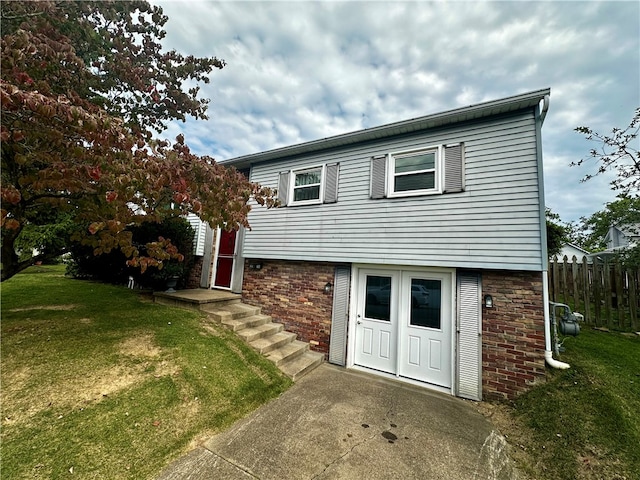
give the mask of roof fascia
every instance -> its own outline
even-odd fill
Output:
[[[256,153],[233,158],[219,163],[240,168],[246,168],[255,163],[314,152],[369,141],[379,140],[385,138],[444,126],[494,116],[538,106],[541,100],[550,93],[550,89],[546,88],[513,96],[438,113],[348,133]]]

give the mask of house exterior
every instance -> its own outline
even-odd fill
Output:
[[[607,245],[607,251],[618,251],[630,247],[635,247],[640,239],[640,224],[630,224],[628,225],[619,225],[611,226],[605,237],[605,241]]]
[[[248,218],[253,229],[239,232],[217,232],[209,282],[203,279],[203,285],[240,292],[245,303],[257,305],[334,364],[370,372],[471,399],[513,398],[544,376],[545,359],[543,279],[547,269],[547,260],[541,141],[541,127],[548,107],[549,89],[544,89],[423,117],[231,159],[222,163],[246,172],[252,181],[277,189],[281,207],[270,209],[255,207]],[[492,306],[485,306],[486,295],[491,297]]]
[[[627,249],[636,247],[640,241],[640,224],[627,224],[623,225],[614,225],[610,227],[605,237],[606,246],[605,250],[589,254],[588,258],[591,264],[594,260],[600,262],[615,258]]]
[[[580,263],[583,259],[589,255],[589,252],[585,250],[578,246],[571,243],[564,243],[558,255],[556,256],[558,261],[562,262],[565,256],[570,263],[574,257],[576,257],[576,261]],[[591,263],[591,259],[589,257],[587,262]]]

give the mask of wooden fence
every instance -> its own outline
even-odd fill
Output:
[[[640,295],[638,289],[640,285],[639,269],[626,269],[617,261],[596,261],[588,264],[585,256],[580,263],[574,256],[570,261],[566,256],[562,259],[554,258],[549,265],[549,294],[551,301],[568,304],[573,311],[582,313],[585,319],[585,323],[596,326],[635,331],[639,329],[638,315],[640,308]]]

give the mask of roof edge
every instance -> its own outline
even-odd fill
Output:
[[[471,105],[424,116],[328,137],[232,158],[219,163],[244,169],[254,163],[266,161],[278,158],[315,152],[325,149],[354,144],[369,140],[379,139],[413,131],[424,130],[441,126],[505,113],[537,106],[546,96],[550,95],[550,88],[545,88],[512,96]]]

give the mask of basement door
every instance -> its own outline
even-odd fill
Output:
[[[218,247],[216,251],[215,274],[213,285],[214,288],[231,288],[231,284],[236,256],[236,245],[237,231],[233,230],[229,231],[223,230],[218,230]]]
[[[452,366],[451,346],[452,342],[451,274],[444,272],[429,272],[361,269],[358,275],[358,283],[356,315],[354,364],[363,367],[399,377],[431,384],[445,388],[451,388]]]

